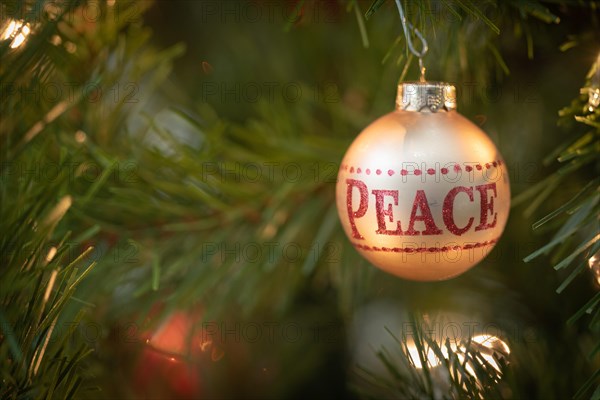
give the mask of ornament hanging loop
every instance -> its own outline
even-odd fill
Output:
[[[419,61],[420,77],[420,82],[425,82],[425,73],[426,69],[423,63],[423,58],[426,54],[428,50],[428,46],[427,42],[421,32],[416,28],[406,19],[402,5],[400,0],[396,0],[396,4],[399,12],[403,30],[407,45],[412,54],[417,57]],[[417,51],[412,41],[410,30],[421,42],[421,51]]]

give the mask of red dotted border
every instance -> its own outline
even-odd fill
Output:
[[[446,252],[452,250],[466,250],[483,247],[497,243],[499,239],[498,238],[487,241],[467,244],[463,246],[456,245],[454,246],[432,247],[421,247],[417,248],[403,247],[405,248],[395,247],[390,248],[386,247],[378,247],[365,245],[356,243],[352,243],[355,248],[367,251],[387,252],[404,253],[431,253]]]
[[[429,168],[425,170],[417,169],[410,171],[406,169],[397,170],[389,169],[388,170],[364,168],[353,166],[346,164],[340,165],[340,170],[348,171],[350,173],[371,175],[372,174],[379,175],[386,174],[390,176],[390,177],[398,173],[403,176],[409,175],[411,173],[417,176],[424,174],[431,175],[435,175],[437,171],[433,168]],[[465,172],[470,172],[474,169],[480,171],[484,169],[498,168],[503,164],[501,160],[497,160],[495,161],[489,162],[482,164],[468,165],[464,167]],[[459,173],[462,171],[462,167],[456,162],[452,168],[454,172]],[[439,171],[443,176],[450,172],[448,168],[442,167]]]

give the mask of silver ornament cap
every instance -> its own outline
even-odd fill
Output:
[[[404,82],[398,85],[396,104],[396,109],[400,110],[418,112],[435,113],[439,111],[450,111],[456,109],[456,89],[454,85],[443,82],[425,82]]]

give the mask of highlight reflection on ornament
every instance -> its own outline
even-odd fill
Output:
[[[499,338],[492,335],[476,335],[471,340],[471,346],[476,345],[476,350],[478,350],[483,358],[495,369],[500,372],[500,366],[498,363],[498,359],[505,358],[510,354],[510,350],[507,344]],[[474,374],[474,371],[469,371]]]
[[[471,338],[470,349],[478,351],[482,358],[491,366],[500,373],[500,366],[497,359],[504,359],[510,354],[510,350],[507,344],[499,338],[492,335],[477,335]],[[422,369],[423,365],[418,349],[414,342],[409,340],[406,343],[407,356],[412,365],[418,369]],[[423,357],[427,364],[428,368],[433,368],[439,366],[442,362],[438,357],[433,349],[425,344],[425,353]],[[456,356],[462,364],[465,361],[466,343],[457,344],[450,340],[449,341],[450,350],[458,355]],[[435,341],[445,359],[449,358],[448,348],[445,343]],[[476,374],[469,361],[465,366],[466,371],[476,378]]]
[[[357,251],[377,267],[403,278],[422,281],[442,280],[454,277],[466,271],[482,260],[497,243],[505,227],[510,207],[510,191],[508,173],[505,163],[497,148],[481,129],[455,111],[456,103],[454,86],[445,83],[415,82],[399,84],[396,110],[380,118],[364,129],[348,149],[340,166],[336,191],[337,208],[343,228]]]
[[[12,49],[16,48],[20,46],[24,43],[31,31],[29,24],[28,24],[21,20],[16,20],[12,19],[5,27],[0,34],[0,41],[12,39],[10,46]]]
[[[594,277],[594,279],[597,285],[600,285],[600,250],[597,252],[588,259],[588,265]]]
[[[407,341],[406,348],[407,356],[411,364],[417,369],[422,369],[423,365],[420,357],[418,348],[413,341]],[[442,361],[437,357],[433,349],[426,347],[425,357],[423,357],[426,362],[428,368],[436,367],[440,365]]]
[[[497,383],[502,376],[502,372],[500,362],[507,363],[510,349],[506,343],[498,337],[491,335],[475,335],[469,342],[461,344],[456,354],[458,361],[463,367],[465,372],[475,379],[477,386],[482,387],[493,382]],[[478,368],[483,368],[485,372],[491,379],[482,380],[477,372]],[[467,383],[463,381],[459,374],[458,378],[462,385],[466,387]]]

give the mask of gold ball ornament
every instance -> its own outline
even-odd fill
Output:
[[[497,243],[503,231],[509,214],[510,200],[509,179],[505,162],[492,141],[482,130],[456,111],[455,87],[449,84],[434,82],[407,82],[399,85],[395,111],[379,118],[362,131],[348,149],[341,163],[336,188],[337,209],[345,232],[358,252],[377,267],[399,277],[419,281],[434,281],[452,278],[466,271],[481,261]]]

